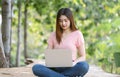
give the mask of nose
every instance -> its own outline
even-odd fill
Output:
[[[63,20],[62,25],[65,25],[65,22]]]

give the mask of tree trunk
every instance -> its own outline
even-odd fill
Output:
[[[8,62],[8,66],[9,64],[10,50],[10,36],[11,22],[11,0],[2,0],[2,38],[4,50],[6,58]]]
[[[24,55],[25,61],[28,57],[27,50],[27,13],[28,9],[27,11],[28,5],[29,0],[25,0],[25,9],[24,13],[25,17],[24,24]]]
[[[10,67],[9,66],[8,64],[7,66],[7,62],[4,52],[4,50],[2,41],[1,30],[0,31],[0,68]]]
[[[20,28],[21,24],[21,0],[18,0],[18,37],[17,48],[16,61],[16,66],[20,66],[20,40],[21,36],[20,38],[21,33],[20,30],[21,26]]]
[[[2,22],[2,17],[0,13],[0,27]]]
[[[12,43],[12,22],[13,12],[13,8],[14,0],[11,0],[11,25],[10,36],[11,34],[10,39],[10,55],[11,55],[11,51],[12,47],[11,49],[12,45],[11,47]],[[12,65],[11,56],[10,57],[9,62],[10,60],[9,64],[10,68]]]

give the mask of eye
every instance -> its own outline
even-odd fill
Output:
[[[58,20],[58,22],[62,22],[62,20]]]
[[[68,19],[63,20],[66,22],[68,22]]]
[[[65,20],[66,23],[68,20]]]

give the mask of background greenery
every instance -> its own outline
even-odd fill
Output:
[[[28,15],[28,28],[27,30],[28,34],[27,43],[28,47],[27,48],[29,57],[39,59],[44,59],[44,55],[43,52],[44,50],[47,46],[47,39],[50,34],[50,32],[54,31],[55,29],[56,14],[59,9],[63,7],[69,7],[72,11],[74,15],[75,20],[77,28],[82,31],[85,39],[86,47],[87,59],[90,64],[95,64],[101,66],[105,71],[115,73],[116,69],[115,65],[114,58],[113,54],[116,52],[120,52],[120,42],[119,44],[120,36],[120,0],[49,0],[29,0]],[[12,53],[11,51],[12,59],[12,63],[13,67],[15,63],[15,56],[17,48],[17,27],[18,21],[17,23],[18,13],[17,4],[17,0],[15,0],[13,10],[13,14],[12,33]],[[22,0],[22,25],[24,24],[24,4],[25,6],[24,0]],[[23,38],[20,38],[22,39],[21,42],[21,54],[23,54]],[[24,59],[22,55],[21,58],[21,65],[24,65]],[[23,26],[21,26],[21,36],[23,37]],[[117,73],[120,73],[120,70],[118,70]]]

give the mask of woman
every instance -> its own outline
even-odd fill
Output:
[[[39,64],[34,65],[32,69],[34,74],[39,77],[82,77],[88,72],[89,66],[87,62],[85,61],[86,57],[84,42],[84,39],[82,33],[77,29],[75,25],[73,16],[71,10],[68,8],[62,8],[58,11],[57,15],[56,24],[56,31],[51,33],[51,34],[48,40],[48,47],[49,49],[60,48],[70,49],[72,51],[72,55],[73,63],[76,64],[72,67],[66,67],[62,68],[64,67],[54,68],[49,68]],[[77,56],[77,52],[79,56],[78,58]]]

